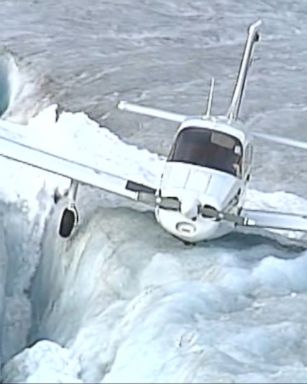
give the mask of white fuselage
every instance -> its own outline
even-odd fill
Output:
[[[216,238],[224,235],[232,231],[234,227],[233,223],[225,221],[218,221],[212,218],[205,218],[198,211],[198,207],[209,206],[218,210],[226,210],[231,213],[237,213],[243,196],[239,191],[245,192],[242,180],[232,175],[223,172],[185,163],[167,162],[164,171],[160,186],[160,190],[161,202],[165,201],[165,204],[157,205],[155,211],[156,219],[163,228],[175,236],[187,242],[196,242]],[[167,198],[178,198],[178,206],[173,207],[171,203],[168,208]]]

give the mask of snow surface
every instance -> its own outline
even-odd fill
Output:
[[[76,379],[80,369],[78,362],[72,359],[69,352],[55,343],[46,340],[38,343],[30,349],[26,349],[7,364],[5,370],[7,375],[6,379],[8,382],[39,383],[63,383],[82,382]]]

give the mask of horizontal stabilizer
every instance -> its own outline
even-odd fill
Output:
[[[14,139],[9,139],[0,135],[0,156],[50,172],[65,177],[123,196],[136,200],[149,200],[143,199],[144,195],[154,194],[155,190],[152,186],[146,186],[124,178],[120,176],[109,173],[102,170],[73,160],[67,159],[34,147]]]
[[[283,137],[269,134],[255,132],[251,132],[254,137],[262,139],[279,144],[290,146],[302,149],[307,149],[307,142],[305,142],[298,140]]]
[[[184,121],[188,118],[188,116],[162,110],[143,106],[135,104],[130,103],[125,101],[120,101],[118,104],[118,109],[148,116],[153,117],[159,118],[180,123]]]
[[[307,232],[307,215],[287,213],[276,212],[272,211],[250,210],[242,209],[241,216],[245,218],[245,226],[259,227],[272,229],[283,230],[287,230],[300,231]]]

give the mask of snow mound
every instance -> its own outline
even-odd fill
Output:
[[[68,350],[49,340],[44,340],[39,342],[38,342],[31,348],[27,348],[8,362],[3,369],[3,377],[6,382],[23,383],[82,383],[82,381],[77,378],[80,370],[79,363],[73,358]]]

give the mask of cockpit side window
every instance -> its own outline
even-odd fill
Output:
[[[235,137],[219,131],[215,131],[203,128],[193,127],[188,127],[179,132],[169,156],[168,161],[182,162],[210,168],[226,172],[238,176],[241,174],[242,153],[242,143]]]

